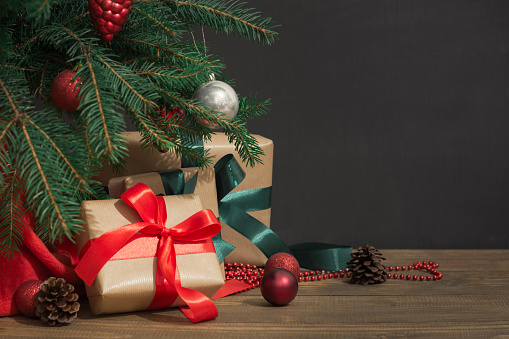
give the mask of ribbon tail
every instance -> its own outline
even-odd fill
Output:
[[[267,258],[276,253],[281,252],[292,253],[286,244],[269,228],[257,219],[246,213],[241,209],[230,203],[221,203],[219,207],[219,214],[221,219],[233,229],[244,236],[256,245]]]
[[[241,281],[233,279],[225,282],[225,284],[216,292],[212,298],[213,299],[217,299],[222,298],[229,295],[246,290],[247,289],[251,288],[251,285],[247,284],[242,281]]]
[[[220,233],[217,234],[217,235],[212,238],[216,253],[219,262],[222,262],[226,256],[230,254],[235,248],[236,247],[232,245],[223,239],[222,238]]]
[[[187,305],[187,307],[180,307],[181,310],[188,319],[193,323],[195,323],[214,319],[218,316],[218,312],[216,307],[210,298],[197,291],[180,286],[181,287],[177,287],[178,294]]]
[[[316,269],[321,269],[334,271],[346,269],[346,263],[351,260],[350,254],[352,251],[352,247],[325,243],[302,243],[290,246],[292,253],[298,261],[301,267],[313,270]]]

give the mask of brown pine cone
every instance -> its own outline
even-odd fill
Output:
[[[353,259],[347,263],[347,267],[351,270],[352,274],[350,282],[365,285],[385,282],[387,274],[385,265],[381,264],[381,260],[385,260],[380,252],[374,247],[365,243],[364,246],[359,247],[356,252],[350,254]]]
[[[52,277],[41,284],[39,292],[36,293],[35,300],[36,316],[45,321],[51,326],[70,323],[77,315],[80,305],[77,301],[79,297],[77,293],[72,293],[74,290],[74,286],[65,282],[65,279]]]

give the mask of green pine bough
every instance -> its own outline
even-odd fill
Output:
[[[278,37],[273,22],[242,2],[227,0],[134,0],[126,22],[110,42],[105,43],[94,27],[89,14],[88,0],[28,0],[0,1],[0,255],[12,256],[21,247],[25,212],[33,215],[36,233],[49,246],[82,230],[79,216],[81,200],[105,198],[100,183],[92,179],[105,164],[122,169],[127,150],[122,134],[125,130],[124,116],[127,115],[142,135],[142,144],[148,150],[170,150],[203,166],[210,164],[211,160],[206,154],[201,154],[192,147],[199,140],[208,140],[213,132],[198,122],[201,118],[220,126],[235,146],[242,160],[253,167],[264,153],[246,128],[247,120],[266,113],[269,102],[256,96],[239,97],[239,112],[233,120],[226,120],[191,99],[193,90],[210,79],[210,74],[220,75],[225,66],[218,57],[205,53],[203,44],[191,40],[193,28],[206,26],[227,35],[235,34],[258,43],[269,45]],[[78,110],[67,113],[72,123],[64,122],[62,111],[52,100],[51,85],[58,73],[75,68],[80,98]],[[182,117],[166,119],[160,111],[180,108],[187,113]],[[42,102],[44,107],[35,107],[34,98]]]

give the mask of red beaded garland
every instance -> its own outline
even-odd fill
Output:
[[[440,280],[444,274],[436,270],[440,264],[430,261],[416,262],[411,265],[405,266],[388,267],[387,279],[394,279],[420,281],[432,281]],[[244,282],[249,285],[244,291],[258,287],[265,273],[264,268],[257,267],[256,265],[252,265],[240,263],[227,263],[225,266],[225,274],[226,280],[236,279]],[[314,270],[298,273],[297,278],[298,282],[318,281],[336,278],[350,277],[351,273],[348,269],[336,271]],[[425,270],[431,274],[426,276],[422,275],[398,274],[389,273],[395,271],[404,271],[406,270]]]

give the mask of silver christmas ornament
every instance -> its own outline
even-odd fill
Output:
[[[231,86],[221,81],[215,80],[200,85],[194,92],[192,98],[201,104],[205,109],[214,110],[214,114],[220,115],[224,119],[231,120],[237,115],[239,104],[237,95]],[[211,128],[217,128],[218,126],[204,119],[197,119],[203,126]]]

